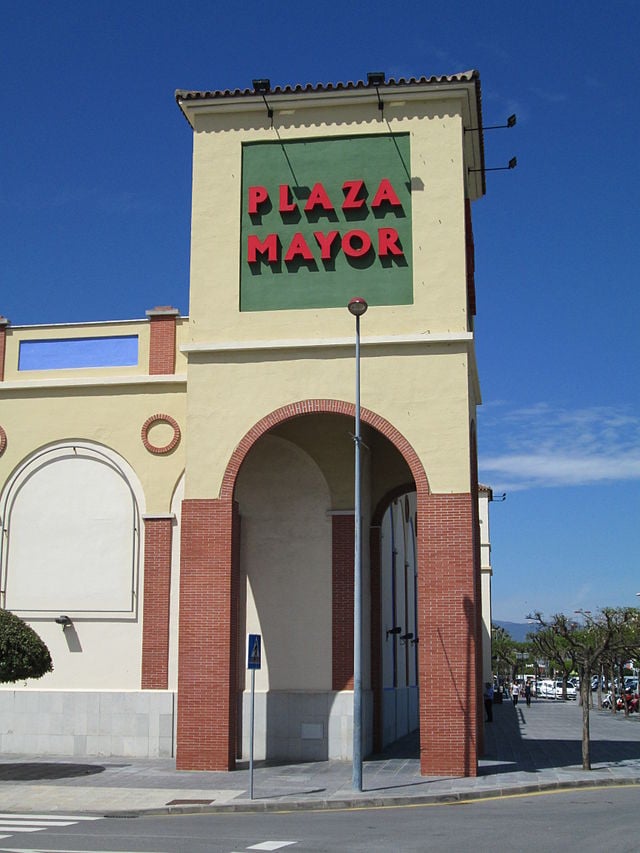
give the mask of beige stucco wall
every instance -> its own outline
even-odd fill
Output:
[[[42,383],[49,385],[67,380],[77,384],[99,380],[112,382],[125,376],[143,377],[148,374],[150,340],[150,322],[142,320],[26,326],[7,326],[4,379],[5,385],[0,382],[0,389],[17,382],[33,384]],[[138,336],[138,364],[112,367],[19,371],[19,351],[21,342],[44,341],[116,336]],[[180,345],[186,337],[188,328],[186,318],[176,317],[176,375],[184,374],[186,367],[186,357],[180,350]]]
[[[0,485],[33,452],[55,441],[87,439],[110,447],[130,464],[142,484],[144,495],[144,513],[169,513],[173,491],[184,468],[186,412],[186,357],[179,349],[188,332],[185,318],[178,318],[176,325],[176,375],[149,376],[149,321],[139,321],[7,328],[4,382],[0,382],[1,425],[7,436],[7,447],[0,459]],[[135,335],[140,339],[138,365],[121,367],[34,371],[18,371],[19,346],[21,341]],[[141,439],[141,428],[147,418],[158,413],[167,414],[176,420],[182,432],[182,440],[171,454],[154,455],[145,448]],[[149,439],[159,446],[167,439],[167,428],[160,425],[151,429]]]
[[[345,308],[241,312],[238,307],[242,142],[400,132],[410,132],[413,240],[412,255],[414,305],[372,306],[362,320],[362,405],[385,417],[410,442],[422,460],[434,492],[469,492],[469,423],[477,393],[471,322],[467,314],[464,197],[466,183],[463,120],[468,95],[457,90],[396,101],[388,97],[383,118],[364,100],[301,99],[275,104],[274,128],[270,128],[261,105],[221,104],[186,106],[194,127],[191,287],[189,357],[188,446],[186,492],[189,498],[217,496],[228,459],[244,434],[263,417],[279,407],[302,399],[325,398],[354,402],[353,319]]]
[[[94,610],[83,610],[82,590],[77,588],[80,604],[62,591],[66,606],[53,605],[45,583],[28,595],[29,611],[17,610],[32,625],[48,645],[54,660],[55,671],[38,681],[28,683],[28,688],[134,690],[140,688],[141,668],[142,599],[144,592],[144,515],[166,514],[175,509],[172,499],[185,465],[186,390],[185,355],[178,353],[176,361],[183,374],[149,377],[149,321],[76,325],[8,328],[4,380],[0,385],[0,423],[7,437],[6,449],[0,457],[0,497],[23,465],[46,449],[75,442],[104,452],[122,466],[139,508],[139,558],[135,564],[133,605],[130,613],[102,613],[108,602]],[[19,346],[21,341],[134,335],[139,335],[139,364],[125,367],[32,371],[18,371]],[[179,423],[183,438],[173,452],[162,456],[147,451],[141,437],[141,427],[151,415],[168,414]],[[63,551],[48,555],[46,577],[69,577],[68,564]],[[149,430],[149,440],[157,446],[165,445],[174,431],[161,423]],[[48,514],[48,497],[38,479],[38,489],[30,500],[38,500],[38,514]],[[64,630],[52,620],[67,609],[72,612],[73,626]],[[12,560],[14,569],[23,559],[19,538],[13,538]],[[114,590],[114,600],[131,597],[131,579],[124,589]],[[84,547],[81,540],[70,542],[76,562]],[[179,317],[176,334],[179,343],[186,327]],[[5,605],[14,609],[21,606],[20,594],[13,604],[9,597]],[[91,566],[86,567],[88,588],[92,588]],[[6,557],[3,553],[2,570],[7,571]],[[47,516],[44,527],[52,523]]]
[[[291,352],[286,359],[277,360],[277,354],[249,353],[213,356],[189,367],[187,478],[187,497],[216,497],[231,454],[243,436],[259,420],[283,405],[305,399],[354,400],[354,362],[352,346],[325,350],[321,357],[311,350]],[[444,345],[412,349],[408,347],[368,347],[363,337],[361,376],[361,404],[390,421],[410,443],[423,461],[433,491],[458,493],[469,491],[469,402],[467,388],[468,355],[461,345]],[[346,310],[340,319],[345,331],[352,326],[352,318]]]

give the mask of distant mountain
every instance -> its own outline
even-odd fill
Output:
[[[534,631],[536,626],[529,623],[519,623],[496,620],[494,620],[493,624],[502,627],[511,637],[515,642],[522,642],[526,640],[526,635]]]

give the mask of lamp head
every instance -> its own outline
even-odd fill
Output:
[[[360,317],[366,312],[368,308],[368,304],[364,298],[360,297],[353,297],[349,302],[347,307],[349,311],[353,316]]]
[[[253,79],[252,82],[254,90],[257,94],[268,94],[271,90],[270,80],[267,78],[260,78],[258,79]]]
[[[367,81],[369,85],[378,86],[384,84],[385,80],[385,72],[379,71],[375,72],[367,72]]]

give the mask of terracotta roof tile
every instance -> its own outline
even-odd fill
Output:
[[[285,94],[316,93],[365,89],[375,89],[374,85],[363,80],[334,83],[299,84],[282,86],[274,86],[268,94],[272,95]],[[390,78],[377,88],[382,90],[398,86],[434,84],[479,81],[479,75],[477,71],[471,70],[451,75],[441,76],[398,78]],[[176,89],[175,96],[177,101],[208,99],[218,99],[256,96],[253,88],[198,91]]]

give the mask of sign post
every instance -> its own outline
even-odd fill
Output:
[[[250,799],[253,800],[253,793],[254,789],[253,778],[254,736],[254,718],[255,696],[255,671],[261,668],[261,635],[257,634],[249,634],[247,646],[247,669],[251,671],[251,692],[250,715],[250,755],[249,759],[250,791]]]

